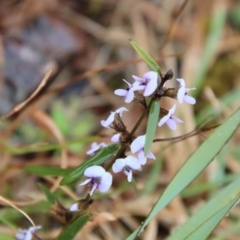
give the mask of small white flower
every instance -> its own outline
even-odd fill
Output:
[[[197,88],[186,88],[185,86],[185,82],[183,78],[178,78],[180,79],[175,79],[180,83],[180,87],[178,91],[177,96],[178,101],[182,104],[184,102],[191,104],[192,104],[192,105],[196,103],[196,100],[192,97],[187,95],[188,92],[192,90],[194,90]]]
[[[107,146],[108,145],[103,142],[99,144],[98,144],[95,142],[91,144],[91,149],[86,152],[86,154],[90,155],[90,156],[94,155],[94,153],[100,149],[102,146],[102,148],[107,147]]]
[[[161,119],[158,124],[159,127],[166,123],[171,130],[176,130],[177,126],[176,123],[180,122],[184,122],[183,121],[174,116],[173,113],[174,113],[176,108],[176,104],[174,104],[174,105],[169,111],[167,115],[166,115],[162,118]]]
[[[116,133],[118,134],[114,134],[111,139],[111,141],[115,143],[119,143],[120,142],[121,134],[122,133]]]
[[[26,230],[24,229],[19,229],[17,234],[14,236],[19,240],[32,240],[33,235],[37,230],[41,228],[41,226],[35,226],[37,227],[31,226],[33,227],[28,227],[30,228]]]
[[[119,114],[122,118],[122,115],[124,111],[128,111],[129,110],[123,107],[122,107],[118,109],[114,112],[111,112],[110,116],[105,120],[101,120],[101,124],[102,126],[107,128],[111,127],[112,124],[114,120],[114,117],[116,113],[120,113]]]
[[[153,71],[148,71],[150,72],[145,73],[142,78],[136,77],[138,76],[132,75],[133,79],[141,84],[139,85],[143,87],[143,88],[138,90],[144,90],[143,96],[149,96],[156,90],[158,83],[158,73]]]
[[[89,184],[93,187],[92,188],[90,192],[90,194],[91,196],[96,189],[97,189],[101,192],[105,192],[111,187],[112,183],[112,176],[110,173],[106,172],[104,168],[103,167],[94,165],[95,166],[88,167],[84,172],[84,176],[89,177],[85,181],[78,185],[84,185]]]
[[[75,211],[79,211],[78,204],[79,203],[75,203],[70,207],[70,211],[75,212]]]
[[[124,79],[122,80],[127,83],[128,87],[127,89],[118,89],[114,91],[115,94],[119,96],[123,96],[126,97],[125,100],[126,103],[130,103],[134,98],[134,91],[139,90],[143,90],[144,88],[142,85],[141,87],[139,82],[135,82],[132,84],[131,84]]]
[[[141,165],[138,161],[138,159],[133,156],[127,156],[129,157],[117,159],[113,165],[112,168],[113,172],[116,173],[123,171],[127,176],[128,182],[131,182],[132,180],[132,170],[141,170]]]
[[[146,139],[146,135],[144,135],[137,137],[131,144],[130,149],[133,154],[137,153],[138,155],[138,159],[140,164],[143,165],[146,163],[147,158],[154,159],[154,160],[156,159],[152,152],[151,151],[145,155],[144,150],[145,143]]]

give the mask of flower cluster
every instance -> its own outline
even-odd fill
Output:
[[[125,144],[126,147],[124,152],[112,164],[112,169],[113,173],[123,172],[127,177],[128,182],[132,181],[134,170],[141,170],[142,166],[147,163],[147,159],[151,159],[155,160],[156,158],[151,151],[145,154],[144,148],[146,139],[146,135],[137,136],[137,137],[131,135],[128,131],[122,120],[123,112],[128,111],[125,107],[122,107],[111,113],[107,119],[101,121],[101,125],[106,128],[113,128],[117,133],[112,136],[111,141],[115,143]],[[125,97],[125,102],[129,103],[133,101],[141,103],[143,98],[145,102],[145,97],[151,97],[156,101],[163,97],[170,97],[178,100],[181,105],[184,102],[191,104],[195,104],[196,100],[192,97],[187,95],[190,91],[196,88],[186,88],[184,78],[176,79],[179,83],[179,88],[165,88],[165,82],[173,77],[171,69],[165,76],[159,76],[157,72],[151,71],[144,74],[143,77],[132,76],[135,81],[132,84],[123,79],[123,80],[127,85],[127,89],[117,89],[114,93],[119,96]],[[93,165],[84,170],[84,175],[88,178],[79,185],[91,184],[90,197],[97,188],[101,192],[105,192],[112,186],[112,175],[101,166]],[[157,126],[161,127],[165,124],[172,130],[176,130],[177,124],[184,122],[173,115],[176,109],[176,104],[174,104],[172,108],[168,110],[161,108],[160,113],[160,119]],[[93,143],[91,148],[86,154],[92,155],[102,147],[106,147],[106,143]],[[130,154],[126,154],[128,149],[130,150]],[[75,211],[77,209],[73,208],[69,210]]]

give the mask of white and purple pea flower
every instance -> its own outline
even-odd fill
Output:
[[[26,231],[26,229],[19,229],[17,234],[15,236],[17,240],[32,240],[33,234],[42,227],[40,226],[31,226],[33,227],[29,227]]]
[[[99,144],[98,144],[95,142],[94,141],[91,145],[91,149],[86,152],[86,154],[91,155],[89,156],[93,156],[95,153],[97,151],[101,148],[108,147],[106,146],[108,145],[103,142]]]
[[[120,172],[124,172],[127,177],[128,182],[131,182],[132,180],[132,170],[141,170],[141,165],[138,160],[138,159],[133,156],[128,156],[125,158],[120,158],[116,160],[112,167],[113,172],[116,173]]]
[[[178,78],[180,79],[175,79],[180,83],[180,87],[177,94],[177,98],[179,102],[179,103],[183,104],[181,103],[185,102],[189,104],[193,104],[192,105],[196,103],[196,100],[192,97],[187,95],[188,92],[192,90],[194,90],[197,88],[186,88],[185,86],[185,82],[183,78]]]
[[[118,109],[114,112],[111,112],[110,116],[105,120],[101,120],[101,125],[106,128],[110,128],[114,120],[114,117],[116,113],[120,113],[119,114],[122,118],[122,115],[124,111],[128,111],[128,109],[124,107],[122,107]]]
[[[142,89],[139,90],[144,90],[143,95],[144,96],[150,96],[156,89],[158,85],[158,73],[153,71],[148,71],[150,72],[145,73],[142,78],[138,77],[134,75],[132,75],[132,76],[136,82],[139,82]]]
[[[156,158],[152,152],[148,152],[145,156],[144,149],[146,139],[146,135],[142,135],[140,136],[139,136],[135,139],[134,140],[131,144],[130,148],[132,153],[135,154],[135,153],[138,154],[138,160],[141,165],[144,165],[146,162],[148,157],[149,158],[155,160]]]
[[[119,96],[123,96],[126,97],[125,100],[126,103],[129,103],[133,101],[134,97],[134,91],[140,90],[144,90],[144,86],[140,86],[140,82],[135,81],[133,84],[131,84],[124,79],[122,80],[127,83],[128,87],[127,89],[118,89],[114,91],[115,94]]]
[[[90,197],[97,188],[99,192],[106,192],[111,187],[112,183],[112,175],[108,172],[106,172],[104,168],[100,166],[94,165],[95,166],[91,166],[85,169],[84,174],[88,179],[78,185],[84,185],[89,184],[93,187],[92,188],[89,193],[90,195]]]
[[[162,118],[161,119],[158,124],[159,127],[166,123],[168,127],[172,130],[176,130],[177,126],[176,122],[177,123],[179,123],[183,122],[183,121],[174,116],[173,113],[174,113],[176,108],[176,104],[174,104],[174,105],[169,111],[167,115],[166,115]]]

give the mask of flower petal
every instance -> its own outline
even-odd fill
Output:
[[[124,79],[123,80],[128,86],[128,88],[131,88],[132,86],[129,82]]]
[[[145,96],[149,96],[156,90],[158,82],[157,84],[157,78],[155,79],[150,80],[146,86],[145,90],[143,95]]]
[[[105,192],[111,187],[112,183],[112,176],[109,172],[105,172],[101,179],[101,181],[99,185],[98,186],[98,190],[101,192]]]
[[[109,128],[109,127],[112,123],[114,120],[114,118],[115,112],[112,112],[108,118],[106,119],[108,120],[103,120],[101,121],[101,125],[104,127]]]
[[[94,165],[95,166],[91,166],[85,169],[84,174],[84,176],[92,178],[96,177],[100,177],[106,172],[104,168],[100,166]]]
[[[165,115],[163,118],[162,117],[158,124],[159,128],[160,127],[167,122],[170,117],[170,114]]]
[[[177,94],[177,100],[180,101],[178,102],[182,104],[183,102],[183,101],[185,94],[185,87],[180,87]]]
[[[174,104],[172,108],[169,110],[169,114],[171,115],[175,112],[176,108],[176,104]]]
[[[125,165],[132,169],[136,170],[140,170],[141,169],[141,165],[136,157],[132,156],[127,156],[125,159]]]
[[[128,103],[132,102],[132,101],[134,98],[134,93],[133,89],[130,89],[127,94],[126,97],[125,102]]]
[[[178,118],[173,115],[172,114],[171,118],[174,122],[178,123],[182,123],[183,121],[182,120]]]
[[[118,89],[114,91],[114,94],[120,96],[126,96],[128,94],[128,90],[122,89]]]
[[[158,78],[158,73],[154,71],[150,71],[146,73],[143,75],[143,78],[148,81],[155,80],[159,79]]]
[[[176,81],[178,81],[180,84],[180,86],[185,88],[185,80],[182,78],[177,78]]]
[[[185,95],[183,101],[189,104],[194,105],[196,102],[195,98],[191,97],[192,96]]]
[[[128,111],[128,109],[124,107],[122,107],[118,109],[114,112],[116,113],[120,113],[119,114],[122,118],[122,115],[124,111]],[[114,113],[113,117],[114,119],[114,115],[115,115]]]
[[[95,183],[94,184],[90,192],[89,193],[90,196],[92,196],[93,192],[97,189],[98,185],[99,184]]]
[[[131,76],[133,77],[135,81],[142,83],[145,83],[145,79],[138,77],[134,75]]]
[[[112,169],[114,173],[117,173],[122,171],[126,165],[125,159],[124,158],[120,158],[119,160],[118,158],[112,166]]]
[[[91,183],[91,180],[93,179],[89,178],[87,179],[83,182],[79,184],[80,186],[85,185],[87,185],[90,181]]]
[[[70,208],[69,210],[73,212],[78,211],[79,211],[78,204],[79,203],[74,203]]]
[[[147,164],[146,163],[146,161],[147,159],[145,155],[143,150],[141,150],[140,152],[139,150],[138,156],[138,160],[141,165]]]
[[[137,137],[131,144],[130,149],[131,147],[131,151],[133,154],[136,153],[144,147],[146,135],[144,135]]]
[[[171,130],[176,130],[177,126],[174,120],[170,119],[168,119],[168,121],[166,123]]]
[[[151,152],[150,152],[145,156],[148,158],[155,160],[156,159],[155,155]]]
[[[133,181],[132,180],[132,170],[130,170],[124,174],[128,175],[127,176],[128,183],[129,182]]]
[[[111,141],[115,143],[119,143],[120,141],[121,133],[116,133],[118,134],[114,134],[111,139]]]

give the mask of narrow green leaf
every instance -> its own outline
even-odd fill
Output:
[[[100,150],[100,151],[83,163],[73,170],[67,175],[63,178],[60,184],[63,185],[68,184],[80,178],[83,174],[85,169],[90,166],[95,165],[100,165],[110,158],[112,156],[118,151],[118,146],[117,144],[113,144],[109,146]]]
[[[68,225],[67,225],[56,239],[57,240],[70,240],[74,238],[75,236],[88,221],[90,218],[90,216],[88,215],[84,215],[77,218]]]
[[[185,238],[183,239],[190,240],[194,240],[199,238],[200,236],[202,240],[207,239],[207,238],[209,235],[219,223],[226,215],[234,205],[235,204],[237,200],[233,200],[227,205],[215,214],[209,219],[205,222],[197,229],[190,234],[187,238]],[[178,239],[180,238],[175,238]]]
[[[56,198],[54,194],[50,191],[49,190],[47,187],[40,183],[38,183],[39,186],[45,195],[49,203],[54,204],[56,202]]]
[[[147,218],[142,225],[142,226],[132,233],[127,239],[128,240],[134,239],[147,225],[170,201],[175,197],[194,179],[200,174],[218,153],[221,149],[231,137],[237,129],[240,123],[240,108],[231,116],[199,147],[185,163],[179,171],[174,177],[166,189],[160,197],[151,211]]]
[[[0,233],[0,239],[3,240],[16,240],[16,238],[11,236],[9,236],[3,233]]]
[[[151,147],[156,131],[159,117],[160,111],[160,106],[159,102],[154,101],[151,107],[149,115],[148,124],[147,122],[146,139],[144,149],[144,151],[145,155],[149,153]]]
[[[162,159],[161,157],[157,157],[156,161],[155,161],[151,171],[148,177],[148,181],[147,181],[144,189],[143,190],[143,194],[147,194],[151,193],[157,186],[160,173],[161,175],[161,170],[163,163]]]
[[[195,214],[185,223],[171,236],[166,240],[184,239],[188,236],[192,234],[195,230],[199,228],[209,220],[216,214],[218,213],[229,204],[231,204],[233,200],[234,202],[235,203],[239,197],[240,191],[239,184],[240,186],[240,177],[236,179],[230,184],[221,191],[218,193],[209,201]],[[223,218],[226,214],[226,212],[223,216]],[[219,222],[221,219],[220,217]]]
[[[158,65],[150,55],[146,52],[134,41],[130,40],[131,45],[132,45],[135,50],[141,57],[152,70],[159,73],[160,75],[161,71],[161,70],[159,66]]]
[[[71,169],[66,169],[55,167],[43,166],[31,165],[30,165],[23,168],[27,171],[38,175],[45,176],[65,176],[71,172]]]

